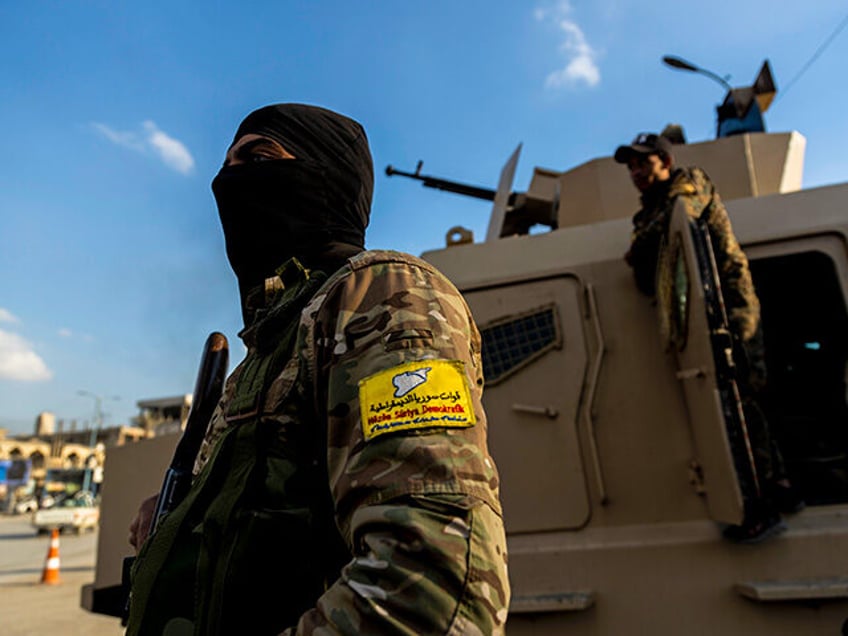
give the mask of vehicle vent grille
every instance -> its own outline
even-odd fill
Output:
[[[563,346],[555,304],[541,308],[537,308],[520,315],[501,318],[481,327],[483,371],[487,385],[492,385],[498,383],[550,350]]]

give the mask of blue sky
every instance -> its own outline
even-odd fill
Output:
[[[534,165],[563,170],[607,154],[642,130],[659,130],[670,122],[682,123],[691,142],[714,137],[714,107],[724,97],[722,87],[703,76],[668,69],[659,59],[673,53],[728,78],[734,86],[750,85],[764,59],[769,59],[778,85],[778,97],[765,117],[770,131],[798,130],[807,137],[805,188],[845,181],[848,170],[848,93],[842,83],[848,52],[848,30],[836,31],[848,14],[844,1],[718,0],[708,3],[630,0],[543,2],[488,0],[409,2],[276,1],[256,2],[29,1],[0,4],[0,375],[0,424],[13,434],[30,432],[41,410],[81,425],[93,419],[95,400],[79,390],[102,396],[106,425],[130,422],[138,400],[191,392],[204,340],[211,330],[224,331],[231,343],[231,368],[244,354],[236,335],[241,325],[235,279],[227,264],[210,184],[239,121],[253,108],[280,100],[306,102],[336,109],[360,121],[368,131],[376,168],[375,198],[367,246],[419,253],[442,246],[447,229],[457,224],[473,229],[477,242],[484,238],[490,205],[383,175],[386,164],[411,171],[422,158],[425,173],[494,188],[502,165],[519,142],[524,143],[514,188],[526,189]]]

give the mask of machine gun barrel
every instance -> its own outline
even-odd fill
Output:
[[[399,175],[421,181],[423,186],[468,196],[489,201],[495,201],[496,190],[461,183],[426,175],[419,174],[423,163],[419,161],[414,173],[407,172],[395,169],[392,165],[388,165],[385,170],[387,176]]]

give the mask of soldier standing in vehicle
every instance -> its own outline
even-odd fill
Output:
[[[372,203],[373,166],[365,132],[357,122],[330,110],[302,104],[276,104],[253,111],[241,124],[212,185],[226,241],[227,256],[239,282],[247,356],[228,379],[199,456],[191,491],[145,542],[154,498],[145,501],[131,527],[131,544],[141,548],[134,565],[128,634],[192,633],[197,634],[502,634],[510,597],[497,471],[487,448],[487,421],[481,402],[483,384],[480,336],[466,303],[454,286],[428,263],[402,252],[364,250],[364,237]]]
[[[759,402],[766,384],[766,372],[759,302],[754,287],[747,259],[733,232],[727,212],[714,185],[704,171],[697,167],[683,168],[674,166],[671,142],[664,136],[651,133],[639,133],[631,144],[619,146],[614,155],[615,161],[627,165],[632,181],[641,194],[642,207],[634,216],[630,247],[624,258],[633,269],[637,287],[646,295],[655,296],[657,267],[662,247],[666,239],[672,211],[678,199],[684,203],[691,219],[702,219],[706,222],[714,252],[731,335],[734,340],[734,361],[738,370],[737,380],[757,471],[762,485],[762,496],[741,526],[730,526],[723,531],[726,538],[741,542],[756,542],[785,530],[779,514],[797,512],[804,503],[788,479],[780,451],[772,437]]]

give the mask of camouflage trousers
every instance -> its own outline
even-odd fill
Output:
[[[742,404],[755,464],[761,486],[784,478],[786,474],[783,458],[778,445],[771,434],[766,417],[757,400],[753,397],[742,395]]]
[[[762,327],[758,326],[752,338],[739,344],[734,355],[738,371],[738,386],[756,468],[761,486],[781,479],[786,476],[785,464],[779,447],[771,432],[766,415],[761,405],[767,381],[767,374]]]

